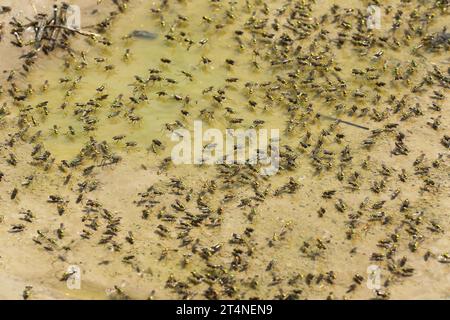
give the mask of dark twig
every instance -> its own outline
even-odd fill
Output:
[[[371,130],[367,127],[363,126],[347,121],[332,117],[324,115],[318,114],[317,113],[318,117],[323,118],[328,120],[337,121],[339,123],[343,123],[352,126],[362,129],[367,130]]]

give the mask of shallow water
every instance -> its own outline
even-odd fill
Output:
[[[196,117],[200,110],[207,109],[216,112],[214,126],[225,127],[224,107],[219,107],[210,94],[202,94],[203,90],[213,85],[214,90],[224,88],[227,92],[227,101],[222,105],[231,106],[251,124],[250,117],[255,118],[270,119],[271,126],[278,127],[282,125],[281,120],[274,124],[273,120],[282,118],[276,116],[270,111],[265,112],[258,110],[251,112],[242,84],[249,82],[263,83],[273,79],[273,75],[258,70],[251,66],[252,55],[245,51],[239,52],[233,42],[234,35],[230,32],[231,26],[224,27],[226,31],[216,31],[214,27],[202,21],[202,16],[210,10],[198,10],[195,2],[188,5],[178,4],[164,16],[166,27],[162,28],[158,16],[140,8],[130,9],[130,16],[134,16],[132,25],[126,18],[119,19],[110,30],[112,46],[105,48],[99,45],[92,47],[86,46],[87,66],[81,72],[76,70],[80,61],[73,61],[67,70],[55,56],[40,65],[40,70],[31,75],[29,81],[33,83],[40,83],[44,78],[50,82],[50,89],[44,93],[39,93],[30,101],[31,105],[48,100],[49,115],[34,118],[41,122],[38,129],[43,131],[47,147],[56,155],[63,158],[72,156],[88,138],[90,133],[83,132],[83,125],[77,116],[74,116],[75,102],[84,102],[104,94],[108,94],[108,98],[102,102],[92,117],[98,120],[97,130],[91,133],[98,141],[106,140],[110,143],[113,136],[123,134],[127,136],[125,141],[135,141],[143,148],[149,146],[153,138],[165,139],[169,132],[163,126],[167,123],[172,123],[180,118],[180,110],[186,110]],[[149,69],[159,69],[163,80],[148,83],[143,91],[149,99],[136,105],[130,102],[129,97],[139,97],[133,91],[134,85],[138,85],[135,76],[145,79],[149,77]],[[159,35],[157,40],[129,39],[121,39],[136,29],[151,30]],[[64,97],[68,85],[58,84],[62,74],[72,80],[82,75],[81,80],[69,98]],[[207,43],[202,46],[195,44],[189,49],[177,33],[188,30],[186,37],[192,37],[195,42],[207,39]],[[124,107],[117,109],[110,107],[113,101],[119,94],[123,94]],[[126,118],[126,112],[133,108],[135,114],[143,119],[137,123],[133,123]],[[178,41],[169,41],[164,38],[172,25]],[[178,11],[189,17],[189,22],[176,22]],[[239,77],[239,85],[227,84],[225,78]],[[216,14],[209,15],[218,23],[223,12],[223,8]],[[236,61],[235,66],[227,67],[225,61],[228,57]],[[202,56],[211,58],[213,62],[207,66],[202,63]],[[244,22],[249,15],[239,15],[236,24]],[[104,65],[112,65],[116,68],[109,72],[104,71]],[[160,58],[170,57],[171,64],[161,63]],[[76,135],[67,134],[69,125],[75,129]],[[124,62],[125,50],[130,49],[130,58]],[[93,60],[98,57],[105,58],[105,62],[97,63]],[[102,85],[106,88],[100,94],[95,90]],[[113,118],[107,117],[117,110],[119,115]],[[68,105],[63,111],[60,107],[65,100]],[[55,134],[52,129],[57,124],[59,133]],[[174,84],[166,82],[166,77],[178,83]],[[192,81],[182,71],[192,74]],[[253,96],[259,100],[260,95],[256,91]],[[158,92],[164,92],[166,96],[158,96]],[[183,101],[177,101],[175,95],[181,97]],[[267,63],[261,60],[262,69]],[[192,121],[186,120],[186,126]],[[189,102],[184,102],[188,96]]]
[[[234,5],[200,5],[196,2],[175,3],[161,15],[142,10],[141,5],[132,6],[128,14],[134,18],[132,24],[125,18],[118,18],[107,35],[113,44],[108,47],[100,45],[92,46],[76,41],[77,50],[86,52],[86,66],[79,70],[83,59],[66,57],[69,67],[64,66],[59,57],[53,56],[40,64],[27,81],[34,84],[42,83],[45,78],[51,84],[46,92],[37,91],[28,103],[33,106],[48,100],[48,116],[36,110],[32,115],[39,124],[34,130],[42,130],[46,147],[59,159],[73,158],[90,136],[111,142],[114,135],[126,134],[124,141],[135,141],[141,149],[147,148],[155,137],[167,143],[169,133],[164,124],[172,124],[181,117],[181,110],[189,111],[190,116],[181,118],[187,128],[192,127],[193,120],[199,119],[200,111],[205,110],[212,112],[214,119],[205,119],[211,126],[223,130],[229,126],[225,120],[234,117],[225,111],[230,106],[244,122],[238,127],[249,128],[256,119],[266,121],[261,127],[285,129],[287,112],[285,99],[274,90],[272,100],[265,97],[265,88],[258,85],[276,82],[276,76],[290,68],[271,66],[268,57],[256,56],[246,44],[252,41],[248,31],[244,31],[242,49],[236,42],[237,35],[233,32],[240,29],[255,11],[242,3]],[[76,103],[85,103],[105,94],[109,96],[94,109],[89,118],[97,121],[96,130],[89,132],[83,130],[84,125],[79,114],[75,115]],[[160,70],[161,81],[150,81],[142,91],[149,100],[135,104],[130,101],[130,97],[138,98],[140,94],[132,92],[139,84],[135,77],[146,80],[150,75],[149,69]],[[352,52],[344,50],[330,56],[344,67],[365,65],[365,59],[349,61]],[[136,29],[152,31],[159,35],[156,40],[132,39],[122,39]],[[334,116],[331,106],[322,102],[315,106],[315,111]],[[226,100],[219,105],[213,98],[219,88],[225,90]],[[126,117],[130,110],[143,119],[137,123],[133,123]],[[120,94],[125,105],[121,108],[113,108],[112,103]],[[308,129],[316,133],[327,125],[319,122]],[[302,109],[310,102],[320,100],[311,95],[299,105]],[[74,90],[70,90],[70,96],[65,95],[77,77],[82,77]],[[277,9],[283,2],[272,1],[268,10]],[[232,67],[226,63],[226,59],[234,59],[235,63]],[[162,63],[160,59],[169,57],[171,64]],[[202,63],[202,57],[206,57],[213,62],[206,64]],[[179,19],[179,12],[188,18],[187,22]],[[106,65],[114,66],[113,71],[104,71]],[[177,40],[167,40],[164,35],[172,35]],[[231,78],[237,78],[237,82],[229,83],[225,81]],[[104,58],[105,62],[97,63],[94,58]],[[203,16],[213,19],[211,23],[204,21]],[[103,85],[105,89],[99,93],[95,90]],[[127,48],[130,53],[128,58],[123,58]],[[69,126],[73,127],[75,134],[69,134]],[[191,46],[186,42],[186,38],[195,42]],[[171,84],[164,79],[175,80],[177,84]],[[250,106],[249,100],[256,102],[256,107]],[[234,19],[225,17],[228,10]],[[250,94],[250,87],[244,87],[246,83],[253,84]],[[218,24],[224,25],[219,30],[214,26]],[[192,80],[183,73],[192,74]],[[209,93],[202,92],[213,86]],[[61,106],[65,101],[67,105],[63,110]],[[177,101],[174,96],[180,97],[183,101]],[[199,45],[199,41],[205,41],[205,45]],[[67,82],[61,83],[62,78],[66,78]],[[258,62],[258,68],[253,63]],[[117,111],[118,115],[111,117]]]

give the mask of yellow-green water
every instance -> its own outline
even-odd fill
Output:
[[[141,5],[131,6],[128,15],[133,17],[133,24],[126,18],[118,18],[106,35],[111,42],[112,46],[88,45],[80,41],[75,42],[76,51],[84,53],[85,60],[81,56],[65,57],[66,65],[59,57],[53,56],[40,63],[27,80],[35,89],[35,94],[23,106],[36,107],[40,102],[48,101],[48,115],[41,109],[34,108],[31,113],[37,125],[32,131],[42,130],[45,145],[57,158],[64,159],[74,157],[91,135],[100,141],[112,142],[113,136],[125,135],[121,147],[128,141],[137,142],[138,147],[145,150],[155,137],[166,142],[169,132],[165,124],[173,125],[178,119],[187,129],[191,127],[194,119],[204,119],[213,127],[224,129],[230,127],[250,127],[254,120],[264,120],[263,128],[278,128],[284,131],[288,124],[288,108],[294,106],[303,111],[310,102],[315,102],[312,111],[335,116],[334,105],[339,104],[334,101],[326,102],[316,97],[317,89],[297,82],[296,86],[303,89],[295,102],[288,102],[289,90],[283,90],[283,83],[293,83],[286,73],[293,72],[298,78],[305,77],[314,69],[310,65],[297,69],[290,68],[292,64],[272,66],[271,61],[282,61],[281,57],[274,58],[271,54],[282,51],[278,44],[271,48],[270,38],[266,39],[246,26],[253,16],[261,21],[268,18],[261,1],[247,5],[240,2],[235,4],[199,2],[176,2],[160,13],[153,13],[148,9],[142,11]],[[322,86],[320,90],[339,86],[334,75],[349,78],[352,72],[346,66],[363,67],[368,64],[378,69],[383,67],[383,61],[373,61],[367,57],[357,58],[354,52],[346,48],[337,52],[323,53],[324,48],[318,48],[316,62],[327,64],[331,61],[336,65],[345,67],[343,73],[331,72],[326,78],[317,69],[313,75]],[[126,36],[136,29],[152,31],[158,35],[156,40],[130,39]],[[372,85],[349,79],[355,85],[347,90],[350,96],[353,89],[372,90]],[[82,118],[83,111],[90,112],[85,120],[94,121],[92,131],[85,130],[86,122]],[[271,1],[267,9],[271,13],[282,7],[282,2]],[[318,132],[329,124],[318,121],[309,130]],[[136,78],[147,80],[151,75],[160,77],[160,81],[150,81],[143,86]],[[226,99],[219,104],[212,96],[220,96],[217,90],[223,90]],[[133,103],[129,97],[139,98],[142,92],[149,100]],[[123,107],[113,107],[113,101],[122,95]],[[243,118],[241,125],[232,125],[227,121],[233,118]],[[76,104],[86,104],[89,100],[97,102],[96,106],[76,106]],[[360,108],[371,107],[367,101],[360,99]],[[46,79],[50,88],[44,92],[40,89]],[[135,115],[142,119],[137,122],[132,122],[128,115]],[[293,60],[303,55],[304,49],[288,59]],[[296,129],[297,137],[303,134],[303,129]],[[107,94],[107,99],[99,101],[95,99]],[[114,70],[104,71],[107,65],[113,66]],[[234,65],[227,64],[226,59],[234,60]],[[182,116],[181,110],[189,112],[189,116]],[[161,62],[165,58],[171,59],[169,64]],[[325,8],[313,13],[318,16]],[[152,68],[161,73],[149,73]],[[205,118],[200,116],[200,111],[205,111]],[[128,49],[130,57],[123,57]],[[236,31],[243,31],[242,35],[237,36]],[[212,60],[205,64],[203,58]],[[235,114],[226,111],[230,107]],[[175,40],[168,40],[165,36],[169,36]],[[96,62],[99,57],[105,61]],[[98,87],[105,87],[100,93]],[[397,62],[389,61],[390,66]],[[283,82],[277,81],[279,75]],[[74,129],[70,134],[69,126]]]

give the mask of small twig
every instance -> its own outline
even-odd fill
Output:
[[[59,25],[50,25],[46,27],[49,28],[58,28],[74,32],[85,36],[94,37],[100,37],[102,36],[96,33],[79,30],[70,28],[65,26]]]
[[[65,8],[63,5],[61,9],[60,10],[56,4],[53,9],[54,14],[53,23],[54,25],[58,25],[64,18],[65,12]],[[55,48],[57,39],[59,35],[60,31],[60,29],[55,28],[52,33],[51,36],[51,50],[53,50]]]
[[[41,41],[43,37],[47,22],[43,17],[38,23],[35,39],[35,49],[37,49],[41,47]]]
[[[347,121],[332,117],[324,115],[318,114],[317,114],[319,117],[330,120],[335,121],[339,122],[337,123],[343,123],[352,126],[362,129],[367,130],[371,130],[367,127],[363,126]]]

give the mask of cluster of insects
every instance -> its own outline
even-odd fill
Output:
[[[397,295],[399,283],[417,275],[414,263],[418,256],[434,268],[448,272],[449,253],[430,246],[433,241],[444,238],[448,222],[444,206],[448,175],[448,91],[450,84],[449,51],[450,35],[445,25],[449,4],[445,1],[396,1],[392,5],[370,1],[382,10],[383,29],[369,29],[367,8],[312,1],[192,1],[188,3],[162,0],[147,8],[147,4],[132,5],[133,1],[117,1],[118,9],[93,27],[97,34],[63,30],[61,39],[48,29],[38,40],[42,50],[57,49],[64,53],[62,68],[47,78],[33,68],[39,61],[37,48],[24,55],[23,70],[11,71],[1,89],[0,200],[7,203],[8,215],[0,221],[0,233],[9,239],[17,237],[67,264],[70,252],[90,268],[92,280],[100,274],[111,284],[110,298],[295,299],[316,298],[336,299],[358,297],[384,299]],[[280,171],[273,177],[260,176],[258,163],[225,163],[211,167],[200,165],[177,168],[170,159],[171,143],[165,136],[190,127],[198,119],[211,126],[241,129],[280,128]],[[152,31],[120,32],[127,14],[151,21]],[[374,290],[365,288],[367,266],[376,264],[384,274],[382,284]],[[15,19],[11,24],[18,46],[25,46],[20,35],[27,26]],[[33,194],[50,212],[30,206],[26,200]],[[71,36],[87,36],[86,43],[73,47]],[[31,298],[36,283],[23,289],[23,299]],[[60,286],[73,275],[61,269]],[[118,282],[127,277],[130,287],[122,287]],[[40,27],[39,19],[31,25],[38,31]],[[246,146],[237,145],[232,153]],[[0,39],[4,28],[0,23]]]

